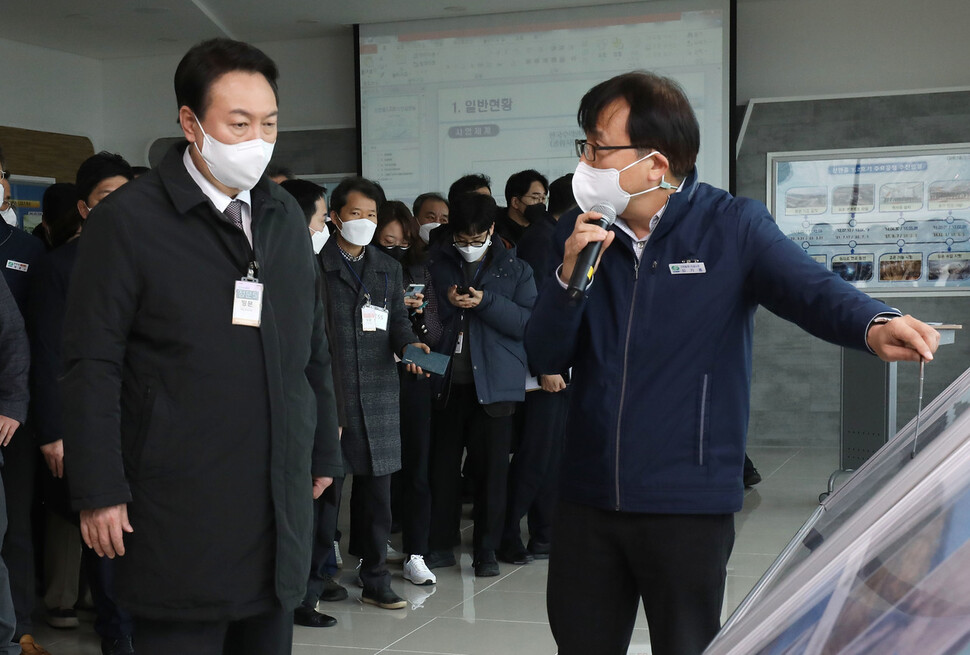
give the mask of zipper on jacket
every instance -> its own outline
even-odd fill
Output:
[[[636,301],[636,295],[639,269],[641,260],[634,255],[635,259],[634,274],[634,284],[624,348],[624,357],[623,372],[618,412],[615,453],[615,510],[620,511],[620,443],[627,378],[628,358],[632,326]]]
[[[700,420],[700,424],[698,433],[699,457],[699,466],[704,466],[704,443],[705,431],[706,409],[706,404],[709,382],[709,374],[705,374],[703,378],[703,382],[701,399]]]

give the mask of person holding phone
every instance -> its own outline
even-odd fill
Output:
[[[532,269],[493,232],[497,206],[489,195],[465,194],[454,200],[449,223],[429,251],[428,315],[429,343],[435,351],[452,356],[448,374],[434,378],[431,477],[432,503],[429,567],[455,565],[454,551],[461,509],[461,454],[466,450],[474,472],[475,515],[473,564],[476,576],[486,577],[500,574],[495,552],[499,546],[504,518],[512,416],[516,403],[525,399],[526,360],[523,339],[536,294]]]
[[[392,512],[395,522],[400,523],[404,550],[403,573],[405,579],[416,585],[425,586],[436,584],[437,578],[426,565],[424,558],[428,551],[428,534],[430,527],[431,495],[428,477],[430,454],[431,387],[429,378],[409,374],[403,361],[399,366],[400,380],[401,470],[393,475],[391,487]],[[399,201],[387,201],[379,208],[377,229],[373,244],[401,263],[404,298],[415,339],[421,340],[427,332],[424,321],[426,245],[420,237],[417,222],[405,204]]]

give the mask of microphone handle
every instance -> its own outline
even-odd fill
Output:
[[[592,278],[597,259],[602,248],[603,241],[588,243],[579,254],[567,290],[568,297],[573,301],[581,299]],[[606,230],[612,222],[605,217],[591,223],[598,225]]]

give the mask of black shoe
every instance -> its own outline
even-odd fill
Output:
[[[323,591],[320,596],[319,600],[326,602],[335,602],[347,599],[349,596],[347,589],[338,583],[331,577],[327,576]]]
[[[551,544],[548,542],[541,542],[530,540],[528,546],[528,550],[536,560],[548,559],[551,551]]]
[[[497,552],[498,559],[504,562],[516,565],[526,565],[534,560],[533,555],[529,553],[518,539],[514,542],[503,543]]]
[[[424,559],[426,566],[431,569],[455,566],[457,562],[452,550],[438,550],[436,551],[431,551]]]
[[[102,655],[134,655],[134,650],[131,635],[125,635],[117,639],[105,638],[101,639],[101,649]]]
[[[476,555],[473,566],[476,577],[494,577],[500,574],[499,566],[494,551],[483,551]]]
[[[362,602],[380,607],[384,609],[402,609],[407,606],[407,601],[396,595],[389,586],[381,589],[370,589],[364,588],[361,593],[361,598]]]
[[[304,605],[300,605],[294,612],[294,624],[307,627],[318,628],[322,628],[331,627],[337,624],[337,620],[334,617],[318,612],[315,608]]]
[[[752,487],[756,485],[762,481],[762,477],[756,468],[752,468],[749,470],[745,470],[744,475],[743,482],[745,487],[748,488]]]

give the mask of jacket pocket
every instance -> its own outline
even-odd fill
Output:
[[[710,441],[711,384],[711,374],[705,373],[701,379],[697,413],[698,419],[695,436],[696,440],[696,461],[698,466],[705,466],[709,457],[708,448]]]

